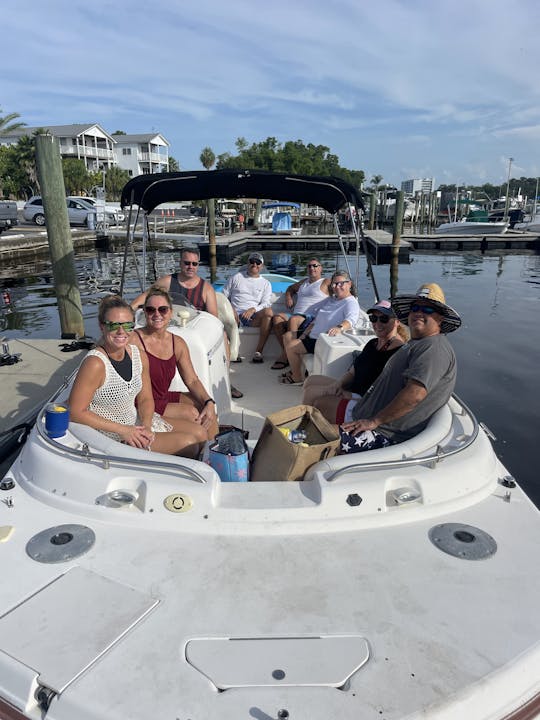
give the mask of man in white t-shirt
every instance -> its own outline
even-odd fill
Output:
[[[281,370],[288,366],[289,362],[284,348],[283,337],[287,331],[296,332],[301,331],[311,323],[313,316],[310,310],[314,305],[330,296],[330,279],[322,277],[322,264],[318,258],[310,258],[307,263],[308,276],[289,286],[285,294],[286,307],[291,310],[291,313],[277,313],[273,318],[273,330],[282,348],[282,352],[270,368],[274,370]]]
[[[260,275],[264,264],[264,259],[262,254],[258,252],[253,252],[249,255],[247,269],[240,271],[228,279],[223,289],[223,294],[229,299],[239,325],[259,328],[259,339],[256,350],[251,361],[255,363],[262,363],[264,359],[262,353],[271,330],[273,313],[271,309],[271,300],[272,290],[270,282]]]

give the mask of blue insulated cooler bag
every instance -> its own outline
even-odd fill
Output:
[[[248,448],[244,438],[244,434],[242,430],[236,429],[231,429],[217,434],[209,450],[209,464],[218,474],[222,482],[247,482],[249,479],[249,459]]]

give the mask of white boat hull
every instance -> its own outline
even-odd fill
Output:
[[[500,718],[540,692],[540,582],[535,555],[540,544],[539,514],[518,486],[508,489],[501,484],[508,473],[495,456],[488,439],[465,407],[453,399],[419,436],[406,443],[355,456],[339,456],[313,465],[302,482],[223,483],[205,463],[149,453],[119,444],[86,427],[72,424],[65,437],[53,441],[45,435],[42,417],[7,477],[13,479],[11,507],[0,505],[1,525],[14,528],[1,550],[5,582],[0,586],[0,696],[29,717],[40,717],[35,692],[50,693],[47,720],[96,720],[166,718],[229,720],[246,717],[318,720],[376,717],[431,720]],[[252,446],[268,412],[300,403],[301,389],[282,386],[268,367],[245,362],[232,366],[233,380],[246,393],[243,407],[230,401],[217,320],[200,313],[178,332],[187,338],[201,377],[219,400],[221,422],[247,425]],[[322,336],[314,363],[318,371],[340,375],[365,335]],[[79,544],[90,530],[94,541],[69,560],[73,540],[55,546],[67,523]],[[241,354],[248,359],[258,333],[241,329]],[[439,537],[452,522],[453,554],[440,550]],[[37,559],[28,553],[44,530],[47,537]],[[119,490],[133,497],[129,503],[118,502]],[[469,559],[470,551],[487,553],[483,559]],[[278,352],[269,345],[266,361]]]
[[[506,222],[474,222],[459,221],[440,224],[435,230],[435,234],[466,235],[489,235],[502,234],[507,231],[509,224]]]

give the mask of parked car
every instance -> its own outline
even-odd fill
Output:
[[[5,230],[17,225],[18,221],[17,206],[16,202],[12,201],[0,201],[0,233]]]
[[[70,198],[66,198],[66,202],[68,211],[68,216],[70,225],[80,225],[84,226],[89,224],[88,221],[89,216],[93,216],[93,223],[95,226],[96,210],[92,205],[83,201]],[[40,226],[45,225],[45,217],[42,199],[40,196],[32,196],[25,204],[23,210],[23,216],[25,220],[33,221]]]
[[[125,219],[125,214],[121,211],[119,207],[112,205],[105,204],[106,221],[110,224],[117,224],[123,222]],[[74,196],[69,196],[68,199],[72,199],[84,202],[91,205],[95,208],[97,203],[96,199],[92,197]]]

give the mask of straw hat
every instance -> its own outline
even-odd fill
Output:
[[[391,304],[398,318],[407,325],[411,305],[416,301],[421,300],[425,303],[435,308],[443,317],[441,324],[441,333],[446,334],[454,331],[460,327],[461,323],[461,319],[458,313],[452,308],[446,304],[444,293],[438,284],[434,283],[424,283],[417,291],[415,295],[404,295],[395,297],[391,300]]]

